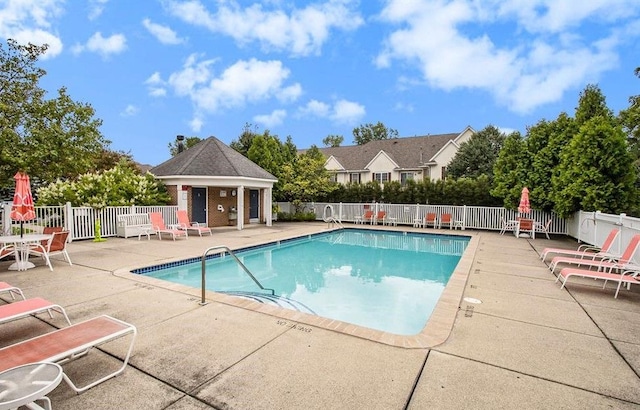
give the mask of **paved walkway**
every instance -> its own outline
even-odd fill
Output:
[[[130,364],[123,374],[77,396],[64,382],[50,394],[54,409],[294,409],[414,409],[509,408],[628,409],[640,407],[640,288],[624,291],[615,300],[610,286],[605,290],[594,280],[577,280],[561,291],[553,276],[537,256],[544,246],[576,247],[575,242],[564,238],[527,240],[490,232],[465,231],[480,240],[463,296],[481,300],[481,305],[462,301],[449,340],[433,349],[395,347],[308,325],[309,331],[302,331],[277,317],[216,302],[199,306],[199,291],[186,293],[177,288],[153,285],[113,274],[120,270],[185,257],[198,256],[209,246],[223,244],[233,248],[327,229],[324,223],[255,226],[242,231],[219,227],[210,238],[191,237],[184,241],[109,238],[106,242],[78,241],[69,245],[73,266],[56,259],[52,273],[37,259],[37,268],[24,272],[7,271],[10,262],[0,262],[0,280],[22,287],[28,297],[40,296],[65,306],[73,323],[105,313],[136,325],[139,333]],[[116,342],[64,366],[66,372],[77,381],[88,380],[107,368],[117,366],[126,343]],[[4,324],[0,336],[0,347],[65,325],[61,319],[42,316]]]

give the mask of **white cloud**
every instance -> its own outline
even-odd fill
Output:
[[[188,58],[181,71],[175,72],[170,75],[168,82],[178,96],[189,96],[196,108],[196,112],[216,112],[220,109],[242,107],[248,104],[256,103],[274,98],[293,97],[291,90],[299,90],[300,86],[296,84],[286,86],[285,82],[290,73],[279,61],[241,60],[228,67],[217,76],[213,71],[214,60],[198,61],[198,55],[193,55]]]
[[[267,128],[274,127],[278,125],[282,124],[287,115],[286,110],[279,109],[275,110],[269,114],[263,115],[257,115],[253,117],[254,121],[263,125]]]
[[[89,20],[94,20],[98,18],[103,12],[107,3],[108,3],[108,0],[90,0],[89,3],[89,12],[88,16]]]
[[[105,58],[109,57],[112,54],[117,54],[123,51],[127,48],[126,43],[126,37],[121,34],[115,34],[105,38],[100,32],[97,32],[91,36],[85,45],[75,44],[72,51],[76,54],[86,51],[94,52],[99,54]]]
[[[632,16],[640,14],[640,3],[634,0],[596,0],[588,2],[566,2],[551,0],[494,0],[482,2],[458,1],[453,2],[418,0],[413,1],[389,0],[380,16],[381,20],[399,27],[385,39],[384,47],[376,59],[377,65],[382,68],[389,67],[395,59],[410,63],[419,69],[426,83],[432,87],[447,90],[462,88],[480,89],[488,92],[501,104],[516,112],[526,113],[541,105],[559,100],[566,91],[596,80],[600,74],[615,67],[618,61],[616,48],[623,37],[615,32],[600,35],[600,39],[587,43],[584,25],[600,21],[616,21],[624,16],[633,25]],[[481,27],[486,32],[472,34],[464,28],[472,24]],[[522,29],[505,34],[505,28],[514,24]],[[618,26],[621,31],[627,23],[623,18]]]
[[[306,114],[319,117],[328,117],[330,112],[331,108],[328,104],[315,100],[310,100],[305,106],[300,108],[301,114]]]
[[[329,119],[334,122],[340,124],[354,124],[361,120],[367,112],[364,106],[358,103],[342,99],[335,102],[332,106],[326,103],[315,100],[310,101],[298,110],[300,116],[312,116]]]
[[[334,121],[339,123],[350,124],[357,123],[366,113],[365,107],[363,105],[353,102],[345,100],[338,100],[334,106],[334,110],[330,118]]]
[[[120,115],[124,117],[130,117],[135,115],[139,112],[139,108],[131,104],[130,103]]]
[[[49,48],[42,58],[44,59],[54,57],[62,52],[63,48],[63,42],[51,27],[63,11],[62,7],[64,0],[6,0],[1,3],[0,14],[0,36],[4,38],[12,38],[22,44],[32,43],[38,45],[48,44]]]
[[[177,36],[176,32],[171,29],[172,28],[151,22],[148,18],[143,20],[142,24],[155,38],[163,44],[174,45],[183,43],[185,40]]]
[[[196,133],[200,132],[204,124],[203,120],[200,118],[196,116],[189,122],[189,126],[192,131]]]
[[[181,2],[171,1],[167,3],[169,11],[175,16],[190,24],[204,27],[215,33],[221,33],[231,37],[241,44],[257,41],[267,50],[285,50],[295,55],[319,54],[322,46],[327,40],[332,29],[349,31],[354,30],[363,24],[363,18],[353,9],[358,2],[346,0],[331,0],[321,3],[308,5],[304,8],[292,8],[288,10],[277,8],[280,4],[272,3],[263,5],[256,3],[243,9],[236,1],[219,1],[217,10],[212,13],[198,0],[190,0]],[[275,8],[267,10],[270,6]]]
[[[159,72],[154,72],[144,83],[146,84],[150,95],[154,97],[161,97],[165,96],[167,92],[166,89],[166,83],[162,80]]]

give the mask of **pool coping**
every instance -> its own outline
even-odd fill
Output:
[[[455,322],[466,285],[472,268],[479,242],[478,236],[469,231],[448,231],[439,230],[428,233],[451,236],[464,236],[470,238],[467,246],[427,322],[420,333],[413,335],[400,335],[368,328],[350,323],[274,306],[209,290],[205,290],[205,301],[215,302],[257,312],[292,322],[286,324],[292,327],[303,325],[313,326],[392,346],[407,348],[432,348],[445,342],[448,338]],[[201,300],[202,293],[200,289],[130,272],[136,269],[147,267],[149,263],[120,269],[113,272],[115,276],[158,287],[187,294]],[[425,232],[399,228],[400,229],[384,229],[395,232],[422,233]],[[189,259],[184,257],[177,257],[161,262],[168,263]],[[302,236],[294,236],[289,238],[283,238],[279,241],[288,241]]]

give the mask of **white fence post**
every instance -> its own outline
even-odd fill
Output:
[[[63,208],[64,229],[70,232],[70,234],[68,237],[69,242],[72,242],[74,238],[74,226],[73,209],[70,202],[66,202]]]
[[[466,226],[466,220],[467,210],[467,206],[465,205],[463,205],[463,210],[462,225],[461,230],[465,230]]]

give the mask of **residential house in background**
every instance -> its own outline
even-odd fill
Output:
[[[429,179],[433,180],[444,179],[446,175],[446,168],[457,152],[461,143],[468,141],[475,131],[468,125],[462,132],[458,133],[431,135],[372,141],[362,145],[319,148],[326,158],[325,168],[332,173],[335,181],[343,184],[350,183],[364,183],[370,181],[377,181],[383,184],[390,181],[398,181],[404,184],[408,179],[419,180]]]
[[[212,227],[236,224],[239,231],[247,223],[264,223],[270,226],[272,222],[272,190],[277,178],[244,156],[214,137],[209,137],[188,149],[180,152],[172,158],[153,168],[149,171],[158,179],[164,182],[172,199],[172,204],[183,210],[187,210],[190,220]]]

